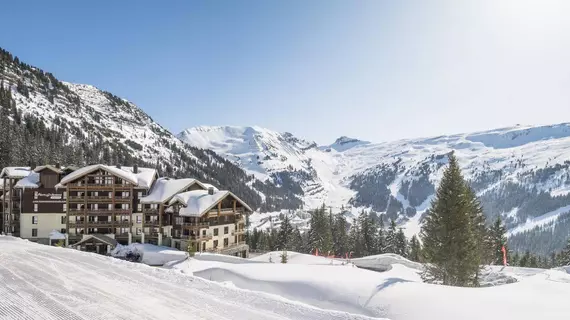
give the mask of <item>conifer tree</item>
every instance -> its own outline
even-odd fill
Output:
[[[336,256],[342,256],[349,251],[349,243],[347,231],[347,223],[345,218],[342,213],[338,213],[335,217],[333,221],[333,228],[332,232],[334,252]]]
[[[400,227],[398,231],[396,234],[395,241],[396,239],[395,248],[395,253],[403,257],[407,257],[408,245],[407,240],[403,231]]]
[[[502,247],[506,245],[507,238],[506,237],[506,230],[502,223],[500,215],[498,215],[494,223],[490,229],[491,247],[493,259],[492,260],[492,264],[499,265],[503,265],[503,256]]]
[[[309,252],[312,252],[316,249],[325,254],[333,249],[331,229],[329,222],[329,217],[326,213],[326,209],[323,203],[323,205],[320,209],[316,209],[311,216],[310,223],[310,228],[308,232],[308,240]]]
[[[524,255],[520,258],[519,265],[521,267],[529,267],[531,256],[529,251],[526,251]]]
[[[396,240],[397,233],[396,224],[394,220],[392,218],[388,231],[386,232],[385,247],[385,252],[388,253],[396,253],[397,249],[397,238]]]
[[[281,250],[290,250],[291,248],[290,246],[293,229],[290,222],[289,215],[285,214],[282,221],[278,235],[277,244],[277,248]]]
[[[465,182],[465,195],[468,202],[468,210],[470,218],[471,228],[474,234],[474,238],[478,249],[477,252],[480,257],[476,258],[480,261],[480,264],[490,264],[493,260],[493,256],[490,248],[492,245],[492,241],[489,235],[489,232],[487,228],[484,214],[480,202],[472,188]]]
[[[372,255],[377,253],[376,247],[377,243],[377,231],[374,223],[371,217],[366,211],[362,211],[358,218],[358,221],[360,233],[360,241],[359,241],[362,246],[360,254],[364,256]]]
[[[383,219],[384,215],[380,215],[379,218],[377,228],[378,226],[378,229],[376,239],[376,249],[378,254],[381,254],[386,252],[386,237],[384,224]]]
[[[449,165],[445,170],[440,184],[429,208],[420,233],[423,245],[422,252],[427,264],[423,277],[426,281],[441,283],[445,285],[462,286],[476,286],[481,263],[480,242],[478,231],[473,221],[475,216],[472,201],[469,197],[469,192],[455,157],[452,153],[449,157]]]
[[[299,229],[296,226],[291,236],[291,242],[290,246],[291,250],[295,251],[296,252],[303,252],[303,248],[304,248],[302,236]]]
[[[361,256],[362,254],[362,249],[363,245],[361,243],[360,231],[358,223],[354,221],[350,228],[349,235],[348,234],[349,244],[349,249],[353,256]]]
[[[558,266],[569,266],[570,264],[570,238],[562,251],[560,253],[557,260],[558,260],[557,263]]]
[[[413,235],[410,241],[409,249],[410,247],[408,258],[409,259],[416,262],[420,262],[421,248],[420,244],[416,236],[417,235]]]

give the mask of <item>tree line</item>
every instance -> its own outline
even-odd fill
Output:
[[[352,225],[348,222],[343,211],[334,214],[324,205],[311,212],[310,227],[306,232],[301,232],[298,227],[293,227],[291,221],[292,213],[281,214],[281,223],[279,227],[268,231],[259,230],[255,229],[247,234],[247,241],[250,249],[255,250],[269,251],[286,250],[304,253],[313,253],[317,251],[324,255],[332,255],[343,258],[347,256],[358,257],[387,253],[395,253],[415,261],[420,261],[420,244],[415,236],[408,240],[405,236],[402,228],[397,228],[395,220],[391,220],[386,228],[384,223],[385,215],[378,215],[372,211],[362,211]]]

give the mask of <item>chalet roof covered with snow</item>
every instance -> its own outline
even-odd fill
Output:
[[[19,179],[25,177],[29,175],[31,171],[31,167],[4,167],[0,173],[0,178],[17,178]]]
[[[117,168],[119,167],[100,164],[96,164],[77,169],[66,176],[62,179],[58,186],[63,187],[68,183],[97,170],[103,170],[121,178],[142,188],[150,188],[157,174],[157,170],[152,168],[138,168],[138,173],[133,173],[134,169],[133,167],[125,167]]]
[[[23,188],[21,189],[30,188],[38,188],[39,186],[39,173],[35,172],[32,171],[28,176],[21,179],[14,185],[14,188]]]
[[[216,191],[212,194],[209,194],[208,190],[195,190],[178,194],[171,199],[169,204],[179,203],[184,206],[179,210],[179,216],[186,216],[199,217],[209,211],[225,198],[229,196],[233,197],[237,201],[248,210],[252,211],[250,207],[244,202],[232,193],[229,191]]]
[[[160,178],[156,180],[150,192],[147,196],[141,198],[140,201],[142,203],[167,203],[173,197],[177,194],[188,188],[194,184],[198,185],[203,189],[207,189],[202,183],[195,179],[188,178],[184,179],[173,179],[164,177],[166,178]]]

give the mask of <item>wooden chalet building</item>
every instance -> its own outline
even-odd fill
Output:
[[[65,239],[65,244],[85,250],[100,252],[101,245],[109,248],[118,244],[128,244],[136,242],[170,246],[186,251],[190,244],[197,251],[208,251],[247,257],[249,249],[244,240],[245,226],[245,215],[252,211],[250,207],[231,192],[219,190],[212,186],[193,179],[158,178],[157,170],[148,168],[112,166],[97,164],[79,168],[47,165],[35,167],[32,171],[29,167],[5,167],[0,174],[0,207],[2,214],[2,233],[17,236],[37,242],[48,244]]]
[[[87,235],[100,234],[112,237],[122,244],[130,244],[133,240],[133,227],[135,223],[137,214],[142,214],[139,204],[139,199],[145,196],[158,176],[156,169],[132,167],[111,166],[99,164],[95,164],[78,169],[64,177],[57,186],[66,190],[66,203],[67,213],[66,228],[70,244],[77,242]]]

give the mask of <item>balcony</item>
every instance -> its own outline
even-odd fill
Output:
[[[143,226],[146,227],[154,226],[158,226],[160,225],[158,220],[154,221],[155,220],[152,220],[148,221],[143,221]]]
[[[145,208],[147,209],[143,209],[143,214],[156,215],[158,214],[158,209],[156,208]]]
[[[106,227],[131,227],[132,223],[129,221],[87,221],[87,228]],[[84,227],[86,223],[85,221],[69,221],[69,226],[72,227]]]
[[[207,234],[205,235],[182,235],[181,234],[180,239],[186,239],[192,241],[207,241],[212,239],[212,234]]]
[[[242,229],[238,230],[234,230],[231,234],[232,236],[241,235],[245,234],[246,230],[245,229]]]
[[[208,228],[210,224],[208,223],[210,222],[184,222],[180,225],[185,229],[191,229]]]
[[[114,190],[112,189],[119,190],[127,190],[132,189],[132,185],[128,184],[112,184],[97,182],[90,182],[86,184],[83,182],[79,183],[70,183],[67,185],[70,189],[81,190]]]
[[[113,201],[117,203],[129,203],[131,202],[131,198],[130,196],[126,197],[120,197],[98,196],[69,196],[69,202],[73,202],[75,203],[80,202],[84,202],[86,201],[92,203],[112,203]]]
[[[208,217],[212,217],[223,216],[241,214],[243,210],[239,209],[235,211],[234,212],[233,208],[225,208],[218,211],[218,209],[214,209],[209,212],[208,213]]]
[[[113,210],[103,209],[69,209],[69,215],[72,216],[80,216],[85,214],[91,216],[110,216],[114,214],[117,215],[130,215],[131,213],[130,209],[117,209]]]

